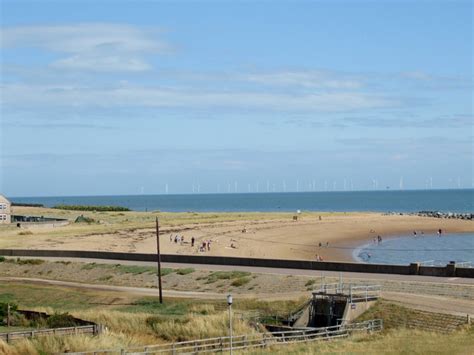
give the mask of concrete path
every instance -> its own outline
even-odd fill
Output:
[[[383,298],[392,302],[400,304],[406,307],[417,309],[430,312],[451,314],[461,316],[466,316],[468,313],[472,318],[474,315],[474,302],[470,300],[460,299],[433,295],[419,294],[413,294],[394,292],[382,292],[382,296]]]

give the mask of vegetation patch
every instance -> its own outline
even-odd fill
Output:
[[[189,301],[184,300],[182,301],[167,300],[163,303],[160,303],[158,298],[154,297],[145,297],[137,300],[133,302],[131,306],[124,309],[124,310],[132,312],[141,312],[154,314],[158,314],[164,316],[182,316],[186,314],[190,305]]]
[[[234,271],[217,271],[211,273],[207,276],[207,280],[206,283],[208,284],[213,283],[219,280],[231,280],[250,276],[250,272]]]
[[[67,313],[56,313],[47,318],[46,323],[49,328],[73,327],[80,325],[77,321],[73,316],[66,312]]]
[[[130,274],[137,275],[147,273],[157,273],[157,268],[148,266],[131,265],[115,264],[100,264],[93,262],[95,263],[89,263],[85,264],[80,268],[83,270],[90,270],[97,269],[112,270],[124,274]],[[162,272],[162,276],[166,275],[173,272],[175,270],[166,268],[161,270]]]
[[[177,269],[176,272],[178,275],[185,275],[190,274],[196,271],[195,270],[194,268],[183,268],[181,269]]]
[[[21,236],[28,235],[33,235],[33,232],[29,230],[23,230],[25,231],[21,231],[17,234],[19,235],[23,235]]]
[[[52,206],[53,209],[68,210],[89,211],[111,212],[119,212],[130,211],[130,209],[125,207],[117,206],[106,206],[84,205],[70,205],[60,204],[53,207]]]
[[[245,277],[240,277],[235,279],[231,282],[231,286],[238,287],[240,287],[250,282],[251,280],[251,278],[249,277],[243,276]]]
[[[91,224],[98,223],[94,218],[88,217],[81,215],[82,216],[78,216],[75,220],[74,223],[84,223]]]
[[[4,262],[13,263],[20,265],[40,265],[46,262],[44,261],[46,260],[38,259],[24,259],[19,258],[15,259],[5,259],[3,260]]]

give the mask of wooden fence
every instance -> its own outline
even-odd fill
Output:
[[[102,325],[84,325],[86,326],[68,327],[60,328],[38,329],[32,330],[11,332],[5,333],[0,333],[0,340],[10,342],[21,339],[28,338],[43,336],[59,336],[72,335],[83,334],[96,335],[102,332]]]
[[[383,329],[383,324],[382,320],[378,319],[363,322],[350,324],[343,326],[336,326],[320,328],[303,328],[296,330],[292,330],[267,333],[261,333],[233,336],[232,339],[232,350],[238,350],[256,348],[264,348],[272,346],[321,340],[330,340],[347,337],[356,332],[375,332]],[[94,355],[99,354],[109,355],[118,354],[122,355],[131,354],[137,355],[154,354],[187,354],[208,353],[229,351],[231,348],[231,338],[227,336],[189,341],[171,343],[128,348],[124,349],[112,349],[70,353],[67,355]]]

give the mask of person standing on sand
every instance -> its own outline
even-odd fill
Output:
[[[194,247],[195,239],[193,236],[191,239],[191,246]]]

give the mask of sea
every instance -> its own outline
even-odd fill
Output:
[[[380,243],[373,243],[367,244],[355,250],[352,256],[358,261],[367,263],[386,264],[399,264],[404,265],[414,262],[419,262],[423,265],[434,266],[444,266],[454,260],[459,266],[468,267],[474,267],[474,233],[454,233],[447,235],[427,234],[423,234],[418,233],[417,236],[404,236],[394,237],[384,240]]]
[[[19,203],[37,203],[50,207],[60,204],[75,205],[98,205],[121,206],[137,211],[202,212],[248,212],[252,211],[269,212],[322,211],[344,211],[404,212],[433,211],[463,213],[474,213],[474,189],[458,189],[454,190],[409,190],[397,191],[393,190],[375,191],[306,192],[270,193],[246,193],[146,195],[85,196],[17,197],[10,197],[11,201]]]

